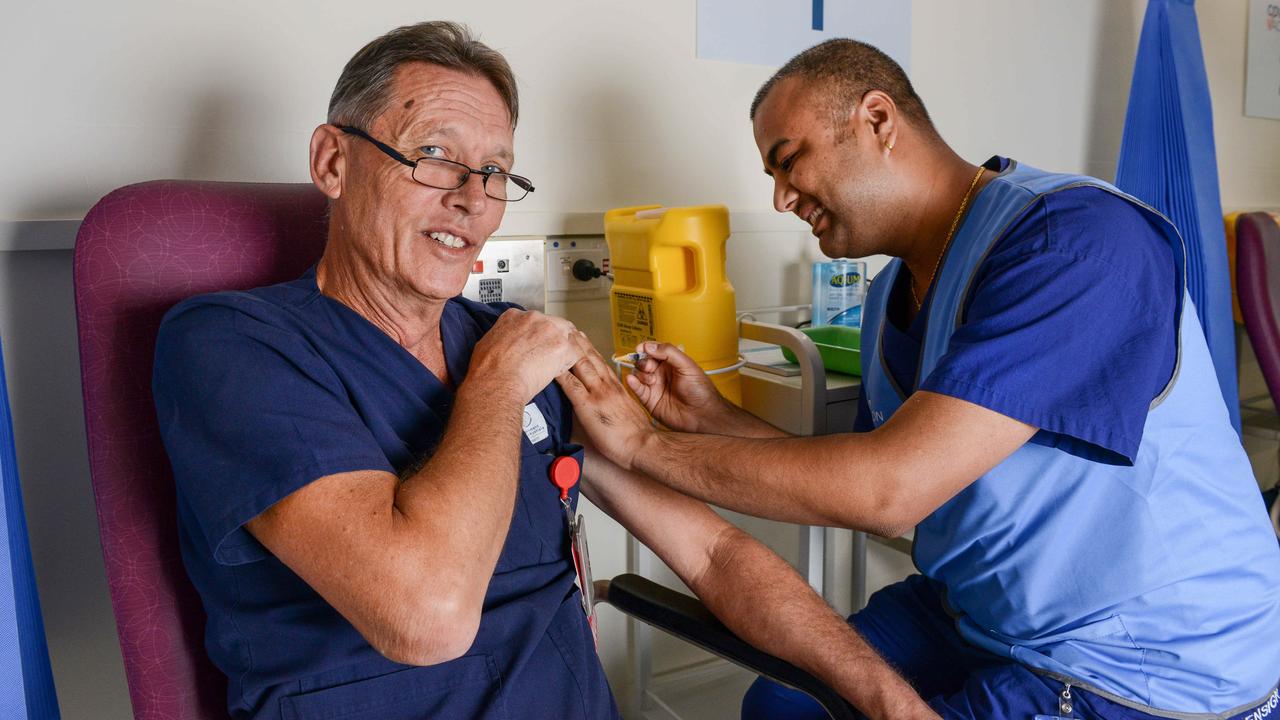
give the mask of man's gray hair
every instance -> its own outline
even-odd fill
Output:
[[[924,105],[901,66],[886,54],[869,44],[849,39],[834,38],[806,50],[791,59],[763,84],[752,102],[749,115],[754,120],[758,109],[775,85],[789,77],[800,77],[820,91],[819,102],[825,102],[834,122],[842,121],[851,109],[859,103],[868,91],[881,90],[893,99],[902,115],[925,131],[934,131],[931,119]]]
[[[466,26],[448,21],[430,21],[397,28],[370,42],[352,57],[341,73],[330,100],[327,120],[329,124],[353,126],[366,129],[387,109],[396,70],[403,63],[420,62],[478,75],[489,80],[507,106],[513,130],[518,116],[518,95],[514,76],[507,61],[501,54],[479,41]]]

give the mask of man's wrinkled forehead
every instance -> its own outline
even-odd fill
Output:
[[[454,146],[460,146],[474,140],[473,133],[464,123],[457,123],[446,120],[428,119],[407,123],[399,132],[405,141],[422,144],[433,144],[442,143]],[[514,153],[512,143],[512,137],[509,133],[501,140],[485,145],[485,154],[487,159],[497,159],[509,165],[514,162]]]
[[[415,142],[429,138],[463,142],[472,141],[477,128],[496,140],[491,152],[510,160],[513,134],[509,111],[497,90],[485,76],[422,63],[408,63],[397,69],[386,108],[373,124],[384,124],[388,131],[403,139]]]

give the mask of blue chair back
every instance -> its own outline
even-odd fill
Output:
[[[12,422],[4,373],[3,356],[0,351],[0,491],[0,578],[0,717],[33,720],[55,719],[60,717],[53,680],[31,556],[17,465]]]

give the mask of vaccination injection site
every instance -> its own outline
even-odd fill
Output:
[[[584,0],[429,2],[70,0],[2,6],[0,65],[8,68],[0,191],[0,720],[1280,720],[1280,0]]]

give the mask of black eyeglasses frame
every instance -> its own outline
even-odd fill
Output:
[[[368,141],[392,159],[416,171],[419,162],[426,161],[448,164],[459,167],[459,180],[456,185],[449,187],[428,184],[417,179],[415,174],[411,174],[411,178],[418,184],[436,189],[447,190],[455,190],[461,188],[469,179],[471,175],[480,175],[482,182],[482,186],[487,197],[504,202],[516,202],[522,200],[535,190],[531,180],[525,177],[505,172],[474,169],[465,164],[444,158],[423,157],[412,161],[394,148],[378,140],[362,129],[354,126],[337,125],[336,127],[344,133],[354,135]],[[502,176],[526,192],[518,198],[513,199],[494,196],[489,193],[487,185],[489,178],[495,175]]]

